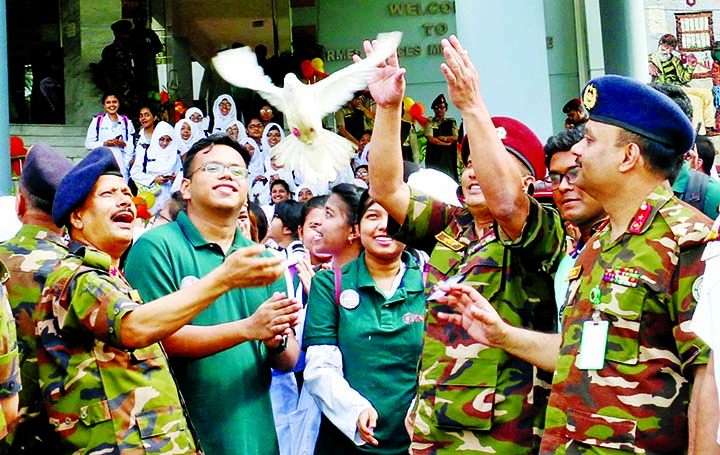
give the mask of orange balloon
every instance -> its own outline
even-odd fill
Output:
[[[312,66],[315,70],[323,73],[325,72],[324,67],[324,63],[322,59],[320,58],[314,58],[311,62]]]

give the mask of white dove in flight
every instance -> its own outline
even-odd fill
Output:
[[[277,164],[300,173],[309,184],[336,180],[338,170],[348,165],[355,151],[355,145],[346,139],[323,128],[322,117],[328,113],[334,112],[351,99],[356,91],[366,88],[368,82],[380,63],[390,57],[400,43],[402,32],[392,32],[378,34],[378,45],[370,56],[358,62],[348,66],[311,85],[302,84],[292,72],[284,77],[284,87],[280,88],[274,85],[258,64],[255,54],[247,47],[223,51],[213,58],[213,63],[219,75],[228,82],[236,86],[252,89],[283,113],[291,133],[270,150]]]

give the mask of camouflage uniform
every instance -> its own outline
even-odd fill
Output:
[[[694,368],[708,362],[708,347],[688,329],[696,302],[694,288],[703,272],[701,257],[704,239],[709,232],[710,220],[674,197],[672,192],[660,186],[646,198],[626,232],[617,240],[612,240],[608,225],[590,240],[577,260],[575,269],[571,270],[567,302],[563,312],[562,344],[554,378],[541,450],[543,454],[585,453],[602,454],[635,453],[670,454],[686,453],[688,441],[687,413]],[[580,370],[576,364],[584,323],[595,318],[610,322],[603,367],[599,370]]]
[[[4,284],[0,284],[0,399],[4,399],[12,396],[18,392],[21,386],[20,379],[20,372],[18,358],[18,351],[15,324]],[[4,438],[8,433],[8,426],[2,411],[0,409],[0,439]],[[0,262],[0,283],[6,283],[9,275],[4,263]]]
[[[36,325],[38,336],[38,362],[41,391],[45,400],[50,422],[62,438],[61,447],[53,453],[104,453],[123,454],[148,453],[181,454],[198,453],[166,358],[159,343],[140,349],[131,350],[121,345],[122,318],[142,303],[137,292],[111,266],[109,255],[75,243],[49,277],[36,313]]]
[[[52,445],[53,428],[48,426],[43,430],[41,422],[46,422],[44,408],[39,389],[35,335],[33,314],[39,300],[48,275],[54,268],[57,263],[67,252],[64,240],[57,234],[45,228],[33,225],[24,225],[16,236],[0,245],[0,258],[7,266],[11,276],[6,283],[9,301],[17,327],[19,362],[22,380],[22,391],[20,392],[19,425],[15,432],[13,444],[18,450],[23,449],[35,453],[47,452]],[[43,442],[50,445],[43,446]]]
[[[487,347],[471,338],[461,326],[438,321],[438,311],[453,312],[452,308],[430,301],[428,305],[420,372],[412,450],[414,454],[447,453],[484,453],[488,452],[521,454],[537,452],[550,380],[550,374],[540,372],[530,364],[499,349]],[[552,333],[557,325],[556,309],[550,272],[555,268],[564,251],[564,235],[560,218],[555,210],[544,207],[531,197],[528,218],[521,237],[513,242],[498,239],[494,230],[477,237],[472,216],[467,210],[445,205],[411,189],[411,199],[406,220],[396,238],[411,245],[434,237],[438,240],[430,258],[427,288],[455,274],[467,274],[466,283],[478,289],[493,305],[502,317],[512,325]]]

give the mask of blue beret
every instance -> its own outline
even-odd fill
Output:
[[[35,144],[29,149],[21,177],[22,185],[27,189],[29,193],[49,203],[53,202],[58,185],[64,176],[72,169],[73,165],[71,161],[57,152],[47,144]]]
[[[122,176],[119,166],[111,150],[106,147],[98,147],[93,150],[64,177],[57,188],[52,211],[53,222],[59,227],[68,225],[70,214],[82,205],[94,187],[100,176],[108,174]]]
[[[612,75],[607,75],[592,80],[584,87],[582,96],[583,102],[588,111],[591,120],[616,126],[653,140],[672,148],[679,154],[685,154],[692,146],[695,139],[695,133],[690,121],[677,104],[666,95],[642,83],[627,77]]]

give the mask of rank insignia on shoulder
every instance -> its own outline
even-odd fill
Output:
[[[720,236],[718,235],[718,231],[715,229],[713,229],[704,240],[706,242],[717,240]]]
[[[129,291],[128,295],[131,300],[137,303],[142,303],[142,300],[139,293],[136,289],[133,289]]]
[[[577,279],[580,275],[582,271],[582,266],[576,266],[571,269],[568,274],[567,279],[569,281],[571,281]]]
[[[642,232],[642,230],[649,219],[650,213],[652,210],[652,206],[646,202],[643,202],[640,207],[630,224],[629,232],[633,234],[638,234]]]
[[[465,248],[466,244],[462,243],[451,236],[444,231],[442,231],[435,236],[436,240],[437,240],[445,246],[456,252],[461,250]]]
[[[603,281],[617,284],[629,287],[637,287],[639,282],[640,274],[632,267],[618,267],[606,268],[603,277]]]

